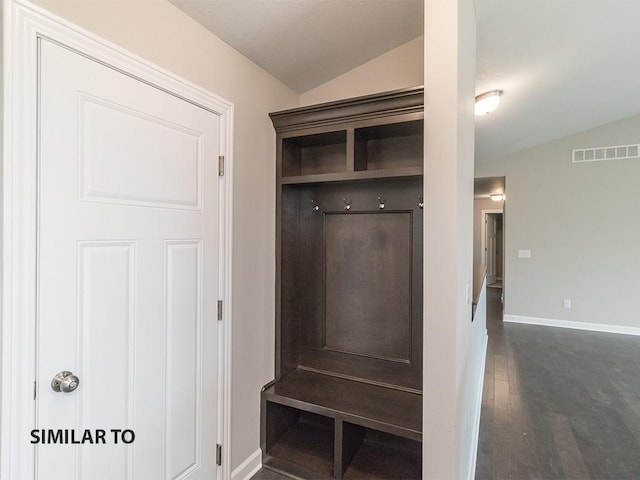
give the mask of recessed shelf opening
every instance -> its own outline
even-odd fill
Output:
[[[282,173],[283,177],[292,176],[346,172],[346,131],[340,131],[286,138],[282,141]]]
[[[355,152],[354,163],[356,171],[390,169],[422,166],[423,160],[423,119],[407,122],[393,123],[363,128],[356,128],[355,133]]]
[[[420,442],[397,436],[345,422],[343,426],[343,480],[388,480],[397,479],[405,480],[421,478],[421,471],[422,455]]]
[[[267,402],[267,435],[266,454],[270,457],[271,463],[284,463],[293,465],[317,475],[318,478],[329,478],[333,475],[334,457],[334,419],[276,403]]]

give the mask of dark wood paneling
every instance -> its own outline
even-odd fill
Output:
[[[347,140],[346,131],[340,131],[283,139],[282,173],[284,177],[292,176],[347,172]]]
[[[294,424],[298,423],[300,415],[300,411],[286,406],[274,403],[265,403],[264,406],[267,410],[265,417],[266,422],[265,429],[266,435],[262,447],[267,453],[277,442]]]
[[[419,460],[406,455],[406,439],[414,446],[421,442],[422,382],[422,209],[418,205],[422,192],[422,149],[423,89],[415,88],[270,114],[277,132],[276,187],[276,379],[262,391],[261,445],[263,449],[263,466],[301,478],[342,478],[342,475],[393,476],[403,471],[411,479]],[[396,462],[395,457],[410,463],[409,470]],[[380,455],[394,457],[375,460]],[[374,431],[386,432],[381,438]],[[386,205],[381,209],[379,196]]]
[[[286,404],[293,407],[302,408],[319,414],[342,418],[352,423],[383,431],[415,440],[421,440],[422,424],[422,395],[301,370],[296,370],[263,392],[265,400]]]
[[[418,480],[422,478],[421,473],[422,455],[420,442],[402,439],[371,430],[367,430],[367,436],[342,477],[346,480]]]
[[[282,263],[283,279],[282,339],[297,335],[299,343],[291,346],[292,352],[282,352],[282,358],[297,358],[298,364],[317,370],[415,390],[422,390],[422,213],[417,199],[422,193],[422,178],[369,181],[361,184],[327,184],[287,186],[285,195],[296,194],[297,208],[283,208],[283,257],[297,260]],[[345,278],[329,273],[334,287],[325,285],[323,229],[325,217],[337,219],[346,225],[341,234],[334,228],[335,235],[354,235],[359,229],[360,241],[366,243],[367,249],[329,261],[337,270],[346,262]],[[390,250],[385,254],[381,240],[365,220],[378,219],[394,219],[393,225],[384,226]],[[343,329],[346,336],[350,325],[356,327],[357,337],[350,337],[362,343],[360,347],[338,338],[338,330]],[[378,209],[378,196],[385,199],[385,211]],[[352,210],[344,211],[344,198],[352,202]],[[328,299],[334,310],[326,312],[324,299]],[[359,275],[359,280],[353,280],[353,275]],[[319,211],[312,210],[317,203]],[[283,341],[283,349],[289,344]]]
[[[422,166],[423,160],[423,120],[416,121],[374,126],[355,130],[355,141],[356,145],[355,152],[355,164],[357,170],[375,170],[393,168],[402,168]]]
[[[313,473],[313,478],[329,478],[333,477],[334,441],[333,419],[302,411],[298,411],[298,420],[290,425],[270,447],[265,453],[271,458],[294,464]],[[280,408],[290,408],[279,405]],[[272,403],[269,408],[274,408]]]
[[[419,87],[372,95],[283,111],[271,113],[270,116],[277,132],[284,132],[292,129],[296,130],[318,126],[336,124],[343,124],[347,122],[373,118],[377,120],[385,116],[404,114],[423,113],[423,88]]]
[[[423,166],[415,166],[411,167],[394,168],[375,170],[369,170],[350,172],[315,174],[286,177],[281,180],[281,185],[304,184],[348,182],[352,183],[363,182],[380,179],[406,177],[421,177],[423,173]]]
[[[411,351],[411,299],[412,231],[411,212],[390,212],[381,210],[376,212],[358,213],[325,213],[324,250],[325,285],[324,306],[324,341],[323,348],[340,352],[409,363]]]
[[[347,470],[353,460],[360,450],[365,439],[367,429],[359,425],[356,425],[341,421],[342,447],[340,466],[342,476]]]
[[[297,368],[299,339],[298,319],[306,313],[302,310],[306,304],[304,295],[311,292],[300,289],[300,272],[297,264],[300,258],[299,248],[300,236],[300,220],[298,219],[301,208],[302,195],[299,189],[282,189],[282,196],[280,250],[280,258],[287,261],[280,261],[278,269],[280,282],[278,288],[280,295],[277,303],[280,307],[280,314],[277,318],[276,338],[278,347],[276,354],[278,359],[277,364],[281,367],[275,372],[278,379]]]

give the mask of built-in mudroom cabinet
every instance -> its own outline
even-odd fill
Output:
[[[423,90],[418,88],[271,113],[277,137],[276,286],[276,380],[265,386],[261,394],[261,442],[264,466],[300,478],[368,479],[421,478],[422,394]]]

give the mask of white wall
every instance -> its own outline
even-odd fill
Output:
[[[274,317],[275,185],[275,137],[268,112],[298,106],[298,95],[237,52],[165,0],[35,0],[38,4],[58,15],[234,103],[235,107],[234,209],[233,308],[233,398],[231,427],[232,435],[232,470],[256,450],[259,444],[259,393],[262,386],[273,378],[274,346]]]
[[[571,164],[571,149],[578,148],[640,143],[640,115],[541,145],[476,167],[476,176],[505,176],[508,193],[505,208],[505,315],[513,315],[640,328],[640,161],[636,159]],[[532,259],[517,259],[517,249],[531,249]],[[572,309],[563,309],[563,299],[572,299]]]
[[[327,102],[336,100],[422,85],[424,70],[423,65],[424,57],[423,53],[424,37],[419,37],[345,73],[301,95],[301,105],[308,105]]]
[[[425,3],[425,209],[425,227],[424,364],[423,455],[423,478],[445,479],[472,478],[480,403],[479,393],[483,379],[486,327],[481,321],[471,323],[471,288],[473,253],[474,128],[473,102],[475,87],[475,14],[472,0],[433,0]]]

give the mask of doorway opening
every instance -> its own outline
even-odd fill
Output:
[[[498,213],[485,213],[485,235],[484,260],[487,270],[487,287],[502,289],[503,285],[503,212]]]
[[[483,177],[474,179],[474,263],[484,264],[486,271],[487,288],[500,290],[498,295],[503,304],[507,288],[507,276],[505,260],[506,228],[506,177]]]

